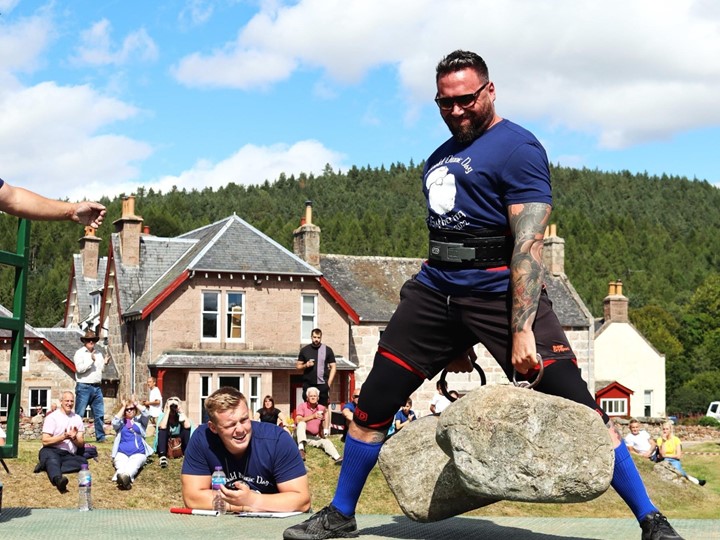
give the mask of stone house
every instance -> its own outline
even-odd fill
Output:
[[[609,283],[609,291],[604,300],[604,317],[596,322],[595,355],[595,378],[599,381],[616,382],[633,392],[628,397],[627,410],[623,410],[623,399],[619,397],[616,401],[606,401],[608,406],[613,410],[613,414],[621,416],[664,417],[666,412],[666,395],[665,356],[659,353],[629,321],[628,314],[629,299],[623,295],[623,284],[620,280]]]
[[[310,330],[322,327],[324,342],[333,348],[338,361],[338,374],[331,399],[335,402],[345,401],[355,365],[348,361],[350,354],[347,306],[318,270],[235,215],[170,239],[152,236],[135,213],[133,196],[123,200],[122,215],[116,222],[106,260],[99,259],[95,241],[86,236],[81,243],[81,253],[75,257],[65,325],[97,326],[118,371],[117,397],[147,394],[145,382],[149,374],[156,376],[164,397],[176,396],[185,401],[188,415],[196,424],[203,421],[203,399],[220,386],[233,385],[245,393],[253,410],[261,406],[264,395],[273,394],[278,408],[289,414],[295,407],[301,393],[300,373],[294,367],[300,347],[310,342]],[[105,270],[95,277],[94,268]]]

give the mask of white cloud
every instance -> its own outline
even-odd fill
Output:
[[[219,188],[231,182],[242,185],[257,185],[267,180],[273,183],[283,172],[287,175],[306,173],[321,174],[326,164],[330,164],[334,170],[346,166],[343,162],[345,156],[323,146],[320,142],[313,140],[305,140],[291,144],[277,144],[269,146],[245,145],[232,155],[225,159],[216,163],[204,159],[198,160],[192,168],[177,175],[169,175],[145,183],[126,182],[110,185],[104,182],[97,182],[90,185],[91,190],[106,195],[128,194],[133,192],[140,186],[165,193],[169,191],[175,186],[181,190],[202,189],[206,187]]]
[[[0,96],[0,161],[3,165],[3,177],[12,183],[25,186],[48,196],[78,198],[94,196],[84,187],[94,183],[106,185],[136,177],[138,173],[132,163],[146,158],[153,152],[148,144],[120,135],[101,133],[112,123],[130,118],[137,114],[137,109],[118,100],[100,95],[88,86],[63,87],[51,82],[47,82]]]
[[[76,49],[76,53],[72,60],[78,64],[92,65],[96,66],[103,65],[122,65],[134,60],[149,61],[157,60],[158,50],[156,44],[144,28],[129,33],[123,40],[122,44],[113,50],[113,44],[111,40],[111,22],[103,18],[81,33],[81,43]]]
[[[7,13],[11,11],[19,2],[19,0],[0,0],[0,13],[6,14]]]
[[[12,25],[0,23],[0,74],[20,71],[27,72],[33,71],[39,64],[39,56],[48,44],[52,35],[52,25],[48,18],[40,16],[35,16],[20,20]],[[0,11],[5,14],[5,10],[0,7]]]
[[[561,0],[551,3],[522,0],[491,2],[472,0],[394,0],[301,0],[284,3],[268,2],[238,33],[237,38],[211,53],[194,53],[181,61],[173,72],[180,82],[193,86],[226,87],[248,90],[286,80],[298,69],[319,69],[319,78],[328,77],[343,84],[356,84],[372,69],[388,64],[396,67],[407,103],[407,121],[415,119],[418,108],[428,103],[434,92],[433,75],[435,63],[452,48],[477,50],[488,62],[498,89],[498,110],[502,115],[525,119],[538,119],[593,135],[601,147],[613,149],[670,137],[675,133],[719,123],[720,64],[711,59],[720,57],[720,7],[707,0],[680,0],[673,2],[610,0],[594,3]]]
[[[190,26],[199,26],[205,24],[212,16],[214,9],[214,5],[213,0],[187,0],[177,19],[182,23],[185,24],[189,23]]]

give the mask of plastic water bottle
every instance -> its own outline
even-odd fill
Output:
[[[92,484],[91,473],[88,468],[88,464],[82,464],[81,469],[78,474],[79,500],[78,509],[81,511],[88,511],[92,509],[91,498],[91,488]]]
[[[220,487],[225,485],[226,481],[226,476],[221,466],[216,466],[211,478],[211,484],[213,491],[213,509],[221,514],[221,515],[226,513],[226,503],[222,498]]]

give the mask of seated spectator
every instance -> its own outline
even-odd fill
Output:
[[[358,400],[360,396],[360,387],[358,387],[354,390],[351,401],[347,402],[343,407],[341,411],[345,421],[345,428],[341,437],[341,441],[344,442],[350,426],[351,421],[352,422],[354,413],[357,406]]]
[[[1,446],[5,445],[6,439],[6,434],[3,429],[1,425],[0,427],[0,446]]]
[[[281,410],[275,407],[274,397],[267,395],[263,401],[263,407],[259,409],[255,414],[255,421],[270,423],[284,428],[285,420]]]
[[[307,473],[291,436],[280,427],[269,423],[251,421],[249,408],[245,397],[233,387],[223,387],[211,394],[205,401],[205,408],[209,418],[208,423],[199,426],[192,435],[182,467],[182,494],[185,506],[196,509],[213,509],[213,492],[211,486],[211,476],[217,466],[222,467],[228,481],[221,489],[228,511],[239,512],[252,511],[275,512],[306,511],[310,508],[310,495]]]
[[[181,402],[178,397],[171,397],[166,401],[163,412],[159,415],[157,432],[156,449],[157,453],[160,458],[159,463],[161,468],[166,468],[168,465],[168,446],[171,438],[179,438],[181,442],[181,446],[182,454],[184,455],[190,438],[192,425],[188,417],[184,414]]]
[[[673,424],[670,422],[664,422],[662,425],[662,435],[658,438],[656,443],[658,447],[660,456],[667,461],[683,476],[693,483],[702,486],[707,482],[703,479],[699,479],[687,474],[683,468],[680,461],[682,456],[682,447],[680,439],[674,435]]]
[[[451,401],[446,398],[442,391],[443,382],[439,380],[436,386],[437,392],[433,397],[430,404],[430,410],[433,415],[437,415],[441,414],[444,409],[451,404]],[[444,388],[447,388],[446,384]]]
[[[625,444],[630,452],[649,459],[653,452],[657,447],[656,442],[646,430],[642,429],[638,420],[634,418],[630,420],[629,425],[630,433],[627,434],[624,439]]]
[[[410,422],[416,420],[415,412],[411,410],[412,404],[412,400],[408,398],[405,405],[396,413],[394,422],[395,432],[399,431],[401,429],[406,426]]]
[[[323,426],[323,418],[327,411],[325,407],[319,403],[319,399],[320,393],[317,387],[309,387],[306,392],[306,401],[300,404],[296,410],[296,435],[299,451],[304,462],[305,458],[305,445],[322,448],[334,460],[337,465],[341,464],[342,460],[337,450],[331,441],[324,437]]]
[[[147,458],[153,451],[144,439],[149,418],[149,413],[145,406],[141,408],[134,399],[122,401],[122,405],[112,420],[112,426],[116,433],[111,455],[116,472],[112,479],[120,489],[129,490],[139,470],[145,465]]]
[[[62,394],[60,409],[45,418],[42,428],[42,447],[39,452],[39,463],[34,472],[45,470],[50,481],[61,493],[67,492],[68,478],[63,474],[78,472],[83,464],[87,464],[87,460],[82,455],[78,455],[78,450],[82,451],[84,444],[84,427],[81,417],[74,412],[75,397],[72,392],[67,391]]]

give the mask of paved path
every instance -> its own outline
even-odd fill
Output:
[[[245,540],[281,539],[284,528],[303,520],[306,516],[281,519],[241,518],[230,515],[215,517],[177,515],[166,512],[139,510],[99,510],[83,513],[70,510],[55,509],[4,508],[0,516],[0,539],[27,540],[78,540],[78,538],[140,540],[173,538],[183,540],[225,538],[241,538]],[[619,540],[640,538],[640,530],[634,519],[564,518],[481,518],[457,517],[431,524],[416,523],[402,516],[378,515],[359,515],[358,520],[362,539],[435,540],[469,540],[473,539],[502,540],[570,540],[574,539]],[[720,540],[720,519],[714,520],[673,520],[673,524],[686,540]]]

